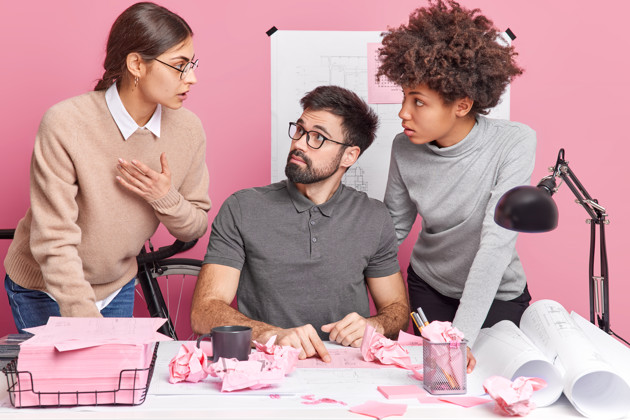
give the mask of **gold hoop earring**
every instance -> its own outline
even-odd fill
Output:
[[[134,82],[135,87],[139,86],[138,85],[138,77],[135,77]]]

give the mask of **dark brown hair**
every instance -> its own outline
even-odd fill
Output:
[[[412,87],[423,84],[438,92],[446,104],[467,97],[474,101],[471,114],[487,114],[490,108],[496,106],[503,92],[514,77],[520,75],[523,71],[515,62],[516,53],[513,47],[498,42],[499,32],[491,20],[481,14],[479,9],[468,10],[451,0],[430,0],[429,6],[418,9],[411,13],[408,24],[395,28],[389,28],[389,33],[384,33],[383,46],[378,52],[382,63],[376,77],[385,76],[402,87]]]
[[[129,7],[118,17],[112,26],[108,39],[104,64],[105,71],[101,79],[97,83],[94,90],[104,90],[108,88],[115,82],[122,80],[127,71],[126,58],[129,53],[136,52],[146,61],[154,59],[169,49],[193,35],[191,28],[182,18],[162,6],[149,2],[140,2]]]
[[[324,110],[343,118],[342,128],[345,138],[345,142],[352,146],[358,146],[361,154],[373,143],[378,125],[378,117],[371,107],[356,94],[350,90],[337,86],[320,86],[308,93],[300,100],[303,110],[310,110],[315,111]]]

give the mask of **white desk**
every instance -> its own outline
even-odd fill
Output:
[[[87,407],[32,409],[16,409],[10,406],[4,375],[0,378],[3,382],[0,391],[0,419],[77,419],[81,418],[100,419],[313,419],[371,419],[373,418],[350,412],[348,408],[371,400],[389,403],[407,403],[407,413],[401,417],[394,416],[387,418],[424,419],[497,419],[504,418],[493,412],[494,402],[470,408],[465,408],[446,403],[442,404],[422,404],[414,399],[388,400],[375,388],[379,385],[406,384],[410,381],[408,372],[398,368],[345,370],[321,369],[305,369],[313,372],[297,373],[278,388],[253,392],[245,391],[228,394],[218,392],[216,385],[211,383],[183,384],[184,387],[190,387],[191,393],[178,395],[162,395],[166,386],[177,387],[181,384],[171,385],[164,384],[169,375],[165,367],[180,347],[178,342],[163,342],[160,346],[151,387],[144,403],[138,406]],[[585,419],[562,396],[559,401],[549,407],[536,409],[528,415],[527,419]],[[305,405],[301,395],[313,394],[318,398],[329,398],[345,402],[346,406],[339,404]],[[307,388],[289,389],[301,376],[307,378]],[[268,394],[281,394],[280,399],[271,399]],[[178,392],[189,392],[183,388],[176,388]]]

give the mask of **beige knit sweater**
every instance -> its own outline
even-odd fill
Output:
[[[25,288],[43,290],[51,294],[58,301],[62,316],[100,316],[94,302],[103,299],[133,278],[137,270],[135,258],[145,241],[153,235],[161,221],[178,240],[190,240],[202,236],[207,230],[207,212],[211,205],[208,193],[209,178],[205,160],[205,135],[199,119],[187,109],[171,110],[163,107],[160,138],[145,129],[139,129],[125,141],[107,107],[103,90],[71,98],[53,106],[43,117],[36,139],[31,163],[30,208],[19,224],[5,260],[6,271],[13,281]],[[124,189],[116,180],[118,158],[138,160],[161,172],[160,155],[163,151],[166,155],[172,175],[172,187],[166,196],[150,203]]]

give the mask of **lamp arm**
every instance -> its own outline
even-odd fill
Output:
[[[578,179],[564,159],[564,149],[560,149],[557,161],[553,171],[553,177],[559,176],[568,186],[577,199],[577,203],[581,205],[589,215],[592,220],[587,220],[590,224],[589,281],[590,321],[609,334],[611,335],[609,311],[609,280],[607,256],[605,237],[605,225],[610,222],[606,220],[607,214],[605,208],[600,205],[597,200],[592,198]],[[595,224],[600,226],[599,232],[600,276],[594,275],[595,241],[597,233]]]
[[[556,165],[556,176],[559,176],[567,185],[577,199],[577,201],[586,211],[589,215],[591,219],[597,223],[604,222],[607,215],[605,208],[600,205],[597,200],[592,198],[581,183],[569,166],[567,161],[562,160]]]

